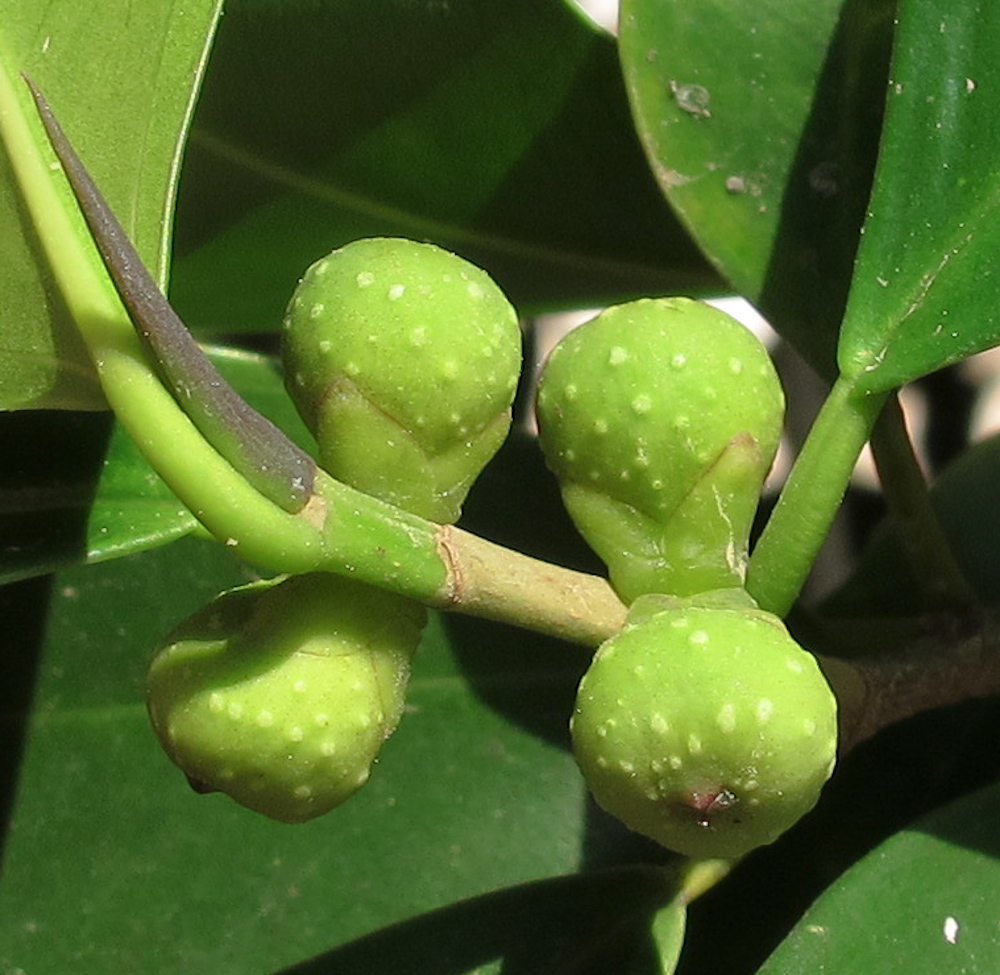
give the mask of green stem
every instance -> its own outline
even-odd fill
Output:
[[[53,178],[19,97],[0,63],[0,133],[51,272],[91,354],[107,401],[154,469],[211,534],[247,560],[275,572],[330,571],[376,585],[434,606],[510,623],[594,647],[623,625],[626,610],[605,580],[529,558],[448,526],[439,526],[340,483],[317,468],[310,498],[302,509],[291,511],[256,488],[205,438],[165,386],[149,361],[76,207],[62,181]]]
[[[871,446],[892,523],[928,610],[966,610],[975,604],[976,599],[956,560],[933,507],[922,470],[914,453],[898,398],[891,395],[872,435]]]
[[[887,394],[856,394],[847,380],[840,378],[834,385],[813,425],[768,523],[750,559],[746,587],[762,608],[782,617],[788,612],[801,590],[845,494],[857,459],[871,432]]]

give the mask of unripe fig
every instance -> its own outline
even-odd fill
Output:
[[[688,299],[645,299],[614,307],[569,333],[555,348],[543,370],[537,401],[540,441],[548,464],[558,478],[565,504],[577,527],[608,566],[612,585],[627,603],[644,593],[692,594],[711,589],[741,586],[745,577],[749,533],[763,483],[779,442],[784,410],[783,391],[766,349],[749,330],[716,308]]]
[[[291,299],[284,322],[284,357],[290,394],[318,441],[321,465],[336,478],[435,522],[455,522],[469,487],[506,438],[521,359],[521,338],[516,313],[487,273],[437,246],[403,239],[360,239],[328,255],[309,268]]]
[[[634,830],[675,851],[697,858],[733,858],[776,839],[814,806],[833,768],[837,743],[836,700],[814,658],[793,640],[779,619],[759,610],[690,604],[639,616],[600,648],[580,685],[571,727],[575,757],[598,804]]]
[[[148,677],[148,706],[154,727],[164,749],[199,791],[223,791],[241,804],[282,822],[301,822],[323,814],[344,801],[366,782],[379,750],[400,720],[412,657],[425,621],[425,609],[414,602],[344,578],[318,573],[243,587],[225,593],[176,628],[153,661]]]

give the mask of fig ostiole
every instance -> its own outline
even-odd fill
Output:
[[[398,238],[372,238],[354,241],[314,263],[298,283],[284,319],[283,354],[288,389],[303,418],[317,438],[322,466],[335,478],[438,523],[456,522],[468,488],[506,438],[521,364],[521,334],[515,310],[485,271],[434,245]]]
[[[574,753],[596,802],[628,827],[677,852],[697,858],[734,858],[777,839],[814,806],[834,767],[837,744],[837,702],[814,657],[794,641],[779,618],[746,605],[710,598],[700,605],[697,599],[656,605],[639,601],[625,628],[600,647],[580,685],[571,724]]]
[[[540,441],[548,464],[558,478],[566,506],[577,527],[608,566],[611,583],[626,603],[645,593],[662,592],[689,595],[708,589],[741,586],[745,577],[749,533],[764,480],[776,452],[783,421],[785,396],[766,349],[753,333],[718,309],[687,298],[644,299],[613,307],[568,334],[554,349],[542,371],[537,401]]]
[[[249,808],[282,822],[299,823],[327,812],[356,792],[368,779],[380,749],[400,721],[411,662],[427,615],[422,605],[341,577],[316,573],[250,585],[226,592],[181,624],[165,641],[152,663],[148,678],[148,707],[157,736],[168,756],[183,770],[198,791],[222,791]]]

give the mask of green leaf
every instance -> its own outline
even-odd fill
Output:
[[[475,620],[435,618],[419,651],[403,724],[386,746],[370,783],[333,815],[292,828],[251,814],[220,795],[198,796],[158,749],[145,714],[142,681],[153,647],[166,631],[224,587],[251,576],[220,546],[186,538],[169,547],[100,565],[63,570],[54,580],[45,642],[0,888],[0,970],[174,973],[181,969],[227,973],[267,972],[298,962],[408,917],[498,888],[574,871],[580,860],[586,808],[582,781],[567,748],[569,711],[586,652]],[[399,944],[390,930],[385,945]]]
[[[712,0],[694,5],[653,0],[623,0],[619,42],[621,60],[637,128],[659,185],[709,259],[741,294],[757,304],[775,327],[827,375],[833,375],[835,342],[874,164],[891,27],[891,3],[876,0],[769,0],[749,6],[741,0]]]
[[[69,0],[39,4],[0,0],[0,55],[14,78],[19,70],[29,74],[45,92],[138,249],[161,282],[166,280],[170,223],[180,150],[221,0],[152,0],[131,6],[125,16],[120,5],[107,0],[82,6]],[[0,225],[21,230],[0,235],[0,373],[4,378],[0,401],[1,408],[102,408],[105,404],[86,353],[43,265],[5,155],[0,154]],[[34,113],[25,89],[20,94],[27,109]]]
[[[59,412],[27,411],[0,418],[0,453],[7,459],[0,473],[0,583],[52,571],[58,567],[82,561],[97,562],[168,543],[196,529],[197,522],[150,467],[128,435],[105,416]],[[209,356],[222,373],[254,407],[276,423],[305,449],[312,449],[312,440],[285,392],[274,361],[263,356],[216,347]]]
[[[887,390],[1000,342],[1000,285],[995,261],[1000,243],[1000,102],[1000,23],[981,4],[956,4],[941,0],[901,0],[884,138],[872,200],[838,354],[841,369],[861,391]]]
[[[389,234],[431,240],[486,268],[522,310],[718,284],[655,189],[632,129],[612,40],[559,0],[482,0],[476,3],[353,2],[344,3],[237,4],[226,12],[193,128],[180,196],[173,298],[184,319],[199,330],[276,329],[298,276],[325,252],[359,237]],[[279,49],[295,49],[294,59],[272,57]]]
[[[943,972],[995,972],[1000,964],[1000,930],[997,925],[995,892],[1000,882],[1000,842],[995,824],[1000,813],[1000,786],[993,785],[924,818],[887,841],[841,877],[806,914],[794,930],[760,970],[759,975],[811,975],[816,972],[906,972],[915,975],[938,975]]]

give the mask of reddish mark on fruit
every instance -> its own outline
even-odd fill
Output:
[[[699,792],[691,792],[683,804],[695,812],[698,825],[707,828],[711,826],[711,820],[714,815],[735,805],[739,800],[735,794],[724,788]]]

